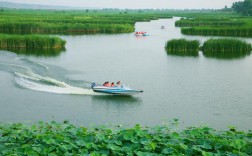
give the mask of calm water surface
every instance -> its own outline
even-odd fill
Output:
[[[73,123],[87,126],[91,124],[99,125],[108,123],[117,124],[133,125],[138,123],[149,126],[159,125],[178,117],[182,126],[208,125],[215,128],[224,129],[231,125],[237,126],[241,129],[252,129],[252,55],[243,58],[229,59],[205,58],[200,51],[199,57],[184,57],[167,55],[164,49],[166,41],[176,38],[198,39],[202,43],[211,37],[185,36],[180,33],[180,28],[175,28],[174,23],[178,18],[165,19],[148,22],[136,23],[136,31],[147,31],[150,36],[142,37],[136,37],[132,34],[101,35],[61,36],[67,41],[66,50],[58,56],[50,57],[41,57],[18,55],[5,51],[0,51],[0,122],[26,122],[49,121],[54,120],[59,121],[68,120]],[[119,81],[134,88],[141,89],[145,92],[133,97],[122,97],[98,95],[93,93],[89,87],[91,82],[102,83],[106,81]],[[252,39],[243,39],[251,43]],[[160,29],[163,24],[166,29]]]

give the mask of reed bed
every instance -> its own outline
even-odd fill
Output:
[[[250,18],[240,17],[228,17],[224,18],[208,17],[203,17],[199,18],[189,18],[185,19],[183,18],[175,23],[176,26],[181,27],[181,33],[187,35],[193,35],[212,36],[223,36],[244,37],[252,37],[252,21]]]
[[[5,50],[9,50],[9,49],[13,50],[13,49],[17,51],[22,50],[26,51],[33,50],[39,50],[58,49],[64,49],[64,47],[66,43],[66,41],[61,39],[58,37],[47,36],[37,35],[0,35],[0,49]]]
[[[7,50],[15,53],[19,55],[31,56],[42,57],[46,58],[47,57],[56,57],[60,55],[61,53],[65,52],[65,48],[59,49],[24,49],[8,48],[10,49],[5,49]]]
[[[189,19],[191,20],[180,20],[175,22],[175,26],[178,27],[194,27],[211,26],[215,27],[226,26],[241,26],[245,25],[245,22],[241,21],[218,21],[212,20],[214,21],[204,20],[195,20]]]
[[[143,13],[137,13],[134,11],[128,11],[123,14],[117,10],[113,11],[95,10],[89,12],[79,11],[53,11],[48,10],[44,11],[40,10],[7,10],[4,14],[0,14],[0,33],[15,34],[73,34],[79,34],[102,33],[125,33],[134,32],[134,26],[135,22],[139,21],[148,21],[161,18],[172,18],[164,12],[160,11],[146,11]]]
[[[194,35],[211,36],[224,36],[241,37],[252,37],[252,27],[194,27],[190,28],[181,28],[181,33],[187,35]]]
[[[167,42],[165,48],[168,54],[174,55],[189,56],[196,56],[198,55],[199,47],[200,44],[198,40],[191,40],[191,41],[183,39],[174,39]]]
[[[0,32],[2,33],[15,34],[63,34],[83,34],[104,33],[126,33],[133,32],[135,28],[128,24],[110,24],[112,25],[106,24],[101,25],[95,24],[65,24],[45,23],[39,23],[41,24],[33,23],[17,23],[9,24],[4,23],[0,24]]]
[[[204,56],[211,57],[229,58],[240,57],[245,56],[250,54],[252,49],[251,44],[245,42],[237,39],[231,39],[226,38],[222,39],[211,39],[205,42],[204,43],[202,48]]]

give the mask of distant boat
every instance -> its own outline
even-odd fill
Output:
[[[165,29],[165,26],[161,26],[161,29]]]
[[[148,36],[147,33],[147,32],[140,31],[139,33],[138,31],[134,33],[136,34],[134,35],[139,36]]]

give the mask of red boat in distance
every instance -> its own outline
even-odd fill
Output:
[[[136,34],[134,35],[139,36],[147,36],[147,32],[139,31],[138,31],[134,33]]]

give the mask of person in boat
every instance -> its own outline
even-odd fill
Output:
[[[114,87],[115,86],[113,81],[111,84],[111,87]]]
[[[106,88],[107,87],[111,87],[111,83],[107,82]]]
[[[104,82],[103,86],[106,86],[107,84],[107,82]]]
[[[121,87],[121,82],[119,80],[117,83],[117,87]]]

